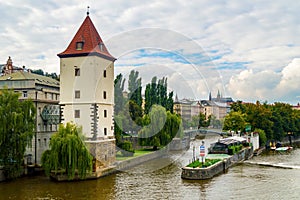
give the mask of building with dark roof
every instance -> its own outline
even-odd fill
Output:
[[[35,74],[21,70],[15,70],[12,68],[10,73],[6,73],[6,75],[0,76],[0,89],[9,88],[20,94],[20,100],[29,99],[33,101],[36,108],[36,132],[32,141],[32,145],[26,149],[26,154],[28,157],[28,162],[34,164],[40,164],[42,154],[45,150],[49,149],[49,145],[50,139],[52,134],[57,131],[59,122],[59,108],[58,104],[59,102],[60,86],[58,81],[51,78]]]

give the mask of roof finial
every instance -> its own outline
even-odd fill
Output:
[[[87,16],[89,16],[89,8],[91,7],[87,6]]]

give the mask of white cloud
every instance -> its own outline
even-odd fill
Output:
[[[300,57],[300,36],[299,19],[300,2],[292,0],[243,1],[237,0],[228,1],[224,0],[215,1],[177,0],[134,1],[112,0],[108,3],[101,1],[85,1],[49,0],[42,3],[36,0],[28,1],[13,0],[0,2],[1,21],[0,34],[0,63],[6,62],[8,56],[12,57],[15,65],[36,68],[41,68],[49,72],[59,72],[59,58],[55,55],[61,52],[66,48],[85,17],[86,7],[90,6],[90,15],[104,42],[108,41],[121,33],[150,28],[169,30],[183,36],[180,40],[175,34],[168,35],[169,41],[162,34],[150,35],[144,38],[144,44],[149,47],[149,40],[157,42],[151,47],[161,46],[163,50],[177,50],[184,46],[183,56],[193,53],[206,52],[213,60],[220,73],[213,70],[213,63],[208,63],[209,69],[202,66],[198,69],[189,67],[183,68],[183,64],[178,63],[170,58],[161,58],[154,61],[149,58],[123,57],[123,64],[129,66],[139,62],[154,66],[154,64],[174,69],[170,66],[176,67],[176,73],[169,72],[170,82],[176,80],[177,75],[183,71],[186,81],[196,95],[201,96],[205,95],[203,91],[205,87],[215,91],[224,89],[224,94],[232,95],[236,98],[241,98],[254,100],[261,99],[270,101],[280,99],[295,102],[295,96],[299,96],[298,90],[293,89],[300,86],[295,74],[299,62],[296,58]],[[114,49],[117,45],[120,51],[127,54],[123,47],[135,43],[136,35],[131,35],[127,39],[113,46],[108,45],[109,49]],[[196,75],[200,80],[195,80],[193,70],[202,73]],[[125,71],[126,66],[121,70],[118,66],[116,70]],[[189,39],[189,43],[182,40],[182,38]],[[224,84],[220,81],[220,77],[223,77]],[[228,84],[228,88],[223,86]]]
[[[258,100],[264,101],[266,100],[270,102],[278,101],[282,101],[296,103],[299,101],[300,90],[299,92],[300,84],[300,76],[299,72],[300,66],[300,58],[296,58],[279,72],[267,70],[255,72],[252,70],[245,70],[234,76],[230,80],[227,86],[228,91],[237,99],[249,101],[253,101]]]

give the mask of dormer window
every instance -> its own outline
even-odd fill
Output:
[[[103,43],[99,43],[99,45],[100,51],[104,51],[104,44]]]
[[[76,50],[82,50],[83,48],[84,42],[82,41],[80,42],[76,42]]]

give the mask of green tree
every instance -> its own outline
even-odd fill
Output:
[[[116,144],[119,148],[121,144],[121,142],[123,130],[123,124],[122,115],[120,112],[124,109],[124,105],[126,100],[123,95],[124,89],[125,79],[123,79],[123,75],[121,74],[122,73],[118,74],[114,81],[114,133],[116,140]]]
[[[284,103],[276,102],[273,104],[267,104],[267,102],[261,103],[258,100],[255,104],[253,103],[243,103],[239,101],[232,104],[230,113],[225,119],[224,126],[223,130],[235,130],[237,125],[232,123],[237,121],[231,118],[234,113],[238,113],[242,115],[246,123],[252,126],[252,131],[257,129],[264,131],[263,136],[264,134],[267,139],[272,140],[270,139],[280,140],[288,134],[292,133],[296,135],[300,133],[300,111],[296,110],[293,110],[291,105]]]
[[[76,127],[76,125],[69,123],[65,125],[61,124],[58,132],[52,135],[50,143],[50,150],[45,151],[42,156],[42,165],[47,175],[49,175],[53,170],[55,174],[60,172],[66,174],[70,180],[75,177],[76,171],[81,179],[84,179],[88,173],[92,171],[92,157],[89,151],[84,142],[84,138],[81,132],[81,128]]]
[[[22,167],[23,159],[26,148],[26,146],[30,144],[33,136],[35,124],[35,110],[34,105],[31,100],[19,101],[18,99],[20,95],[10,90],[5,89],[0,92],[0,165],[3,166],[5,177],[9,179],[15,178],[21,175],[22,171]]]
[[[37,74],[43,76],[45,75],[44,71],[42,69],[39,69],[35,70],[30,70],[31,73]]]
[[[232,103],[230,107],[231,107],[230,110],[233,111],[237,112],[240,111],[241,113],[245,113],[246,109],[246,105],[242,103],[243,102],[238,100],[237,102]]]
[[[114,108],[114,113],[115,117],[123,108],[125,103],[125,98],[123,96],[125,80],[127,79],[123,79],[123,78],[122,74],[119,74],[114,81],[114,99],[115,103]]]
[[[224,130],[232,130],[236,132],[237,133],[239,131],[243,131],[245,127],[246,123],[245,119],[245,115],[239,111],[238,112],[234,111],[232,112],[230,112],[225,118],[223,129]]]
[[[211,114],[210,122],[210,126],[211,124],[213,128],[221,128],[222,126],[222,121],[221,120],[216,118],[216,116],[212,115]]]
[[[141,82],[141,78],[139,78],[139,72],[137,71],[132,70],[130,73],[128,81],[128,89],[129,93],[128,94],[129,100],[130,100],[134,101],[137,105],[141,107],[142,105],[142,95],[141,93],[142,89]]]
[[[173,91],[167,93],[167,78],[163,77],[161,80],[160,78],[157,82],[157,77],[153,77],[150,83],[146,85],[145,94],[145,108],[144,112],[147,114],[148,114],[152,106],[156,104],[165,107],[168,112],[169,110],[172,114],[173,112],[173,103],[174,105],[173,98]]]
[[[144,125],[145,125],[139,132],[139,139],[140,145],[145,146],[152,146],[155,150],[159,147],[167,145],[175,136],[181,137],[183,133],[183,130],[180,117],[175,114],[173,114],[169,111],[168,111],[163,107],[159,105],[153,105],[151,110],[149,114],[144,116]]]

